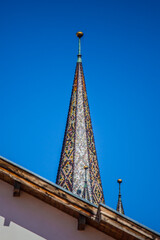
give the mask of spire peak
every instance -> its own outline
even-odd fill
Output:
[[[82,57],[81,52],[81,37],[83,36],[83,32],[80,31],[76,33],[76,35],[79,39],[78,53],[78,57],[77,62],[82,62],[81,55]]]

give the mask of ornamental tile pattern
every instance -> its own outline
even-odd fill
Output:
[[[73,172],[74,162],[75,142],[75,135],[76,123],[76,119],[77,91],[77,79],[78,71],[78,67],[77,65],[76,69],[74,81],[73,85],[71,98],[69,110],[66,127],[63,143],[59,167],[57,177],[56,183],[66,189],[70,191],[74,190],[73,189]]]
[[[75,194],[77,194],[81,197],[83,197],[84,188],[85,174],[84,166],[87,165],[88,166],[87,177],[87,185],[89,196],[90,201],[95,204],[104,203],[103,191],[100,176],[97,158],[95,145],[93,133],[88,102],[83,71],[82,63],[77,63],[74,81],[71,98],[69,110],[66,127],[62,150],[56,183]]]
[[[84,105],[84,109],[86,128],[86,133],[87,139],[89,163],[90,179],[91,186],[92,192],[92,199],[95,204],[97,204],[101,202],[104,203],[104,199],[103,192],[100,175],[97,157],[96,151],[94,138],[91,120],[88,102],[85,84],[84,76],[83,71],[82,65],[81,63],[81,67],[83,86],[83,94],[84,102],[83,100]]]
[[[75,193],[76,194],[78,190],[81,193],[78,195],[82,196],[83,191],[84,187],[85,173],[84,166],[89,166],[88,156],[87,141],[84,112],[83,97],[83,83],[82,74],[80,70],[80,64],[78,64],[78,82],[77,87],[78,85],[77,100],[77,104],[76,123],[76,130],[75,149],[74,168],[73,187],[73,193]],[[90,181],[88,181],[88,185],[89,195],[92,203],[91,190]],[[89,180],[90,179],[89,172],[88,170],[87,175],[87,179]]]

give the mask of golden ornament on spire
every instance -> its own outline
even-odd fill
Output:
[[[118,183],[122,183],[122,179],[118,179],[117,181]]]
[[[80,32],[80,31],[76,33],[76,35],[79,39],[80,38],[83,36],[83,32]]]

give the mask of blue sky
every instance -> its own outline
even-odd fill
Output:
[[[95,140],[101,175],[106,204],[115,209],[117,202],[118,188],[117,179],[122,177],[122,199],[126,215],[143,224],[155,230],[160,231],[159,217],[160,213],[160,189],[159,185],[160,159],[160,59],[160,2],[148,0],[121,1],[117,0],[103,1],[76,0],[64,1],[29,1],[6,1],[0,3],[1,36],[0,41],[0,87],[1,91],[0,112],[0,155],[54,182],[56,178],[67,116],[76,63],[78,47],[78,40],[75,34],[80,30],[84,32],[84,36],[82,40],[82,50],[83,64]]]

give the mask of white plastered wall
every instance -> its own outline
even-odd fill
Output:
[[[45,239],[50,240],[73,240],[90,240],[88,239],[97,240],[112,240],[114,239],[97,230],[87,225],[84,231],[77,231],[77,219],[74,218],[57,209],[34,197],[22,191],[20,197],[13,197],[13,186],[0,180],[0,222],[0,239],[3,240],[23,240],[29,239],[36,240],[41,240]]]
[[[45,240],[45,239],[30,231],[12,222],[9,223],[9,226],[4,226],[5,220],[5,218],[1,216],[0,217],[0,239],[3,240],[13,239],[18,240],[29,240],[27,239],[36,240]]]

